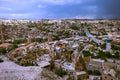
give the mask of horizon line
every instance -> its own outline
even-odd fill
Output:
[[[23,18],[25,19],[20,18],[22,19],[10,18],[0,18],[0,20],[75,20],[73,19],[78,20],[120,20],[120,18],[98,18],[94,19],[88,18],[82,18],[84,19],[80,18],[63,18],[59,19],[53,18],[47,18],[35,19],[27,19]]]

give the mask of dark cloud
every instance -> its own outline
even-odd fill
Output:
[[[24,14],[29,13],[32,15],[33,13],[32,19],[34,15],[34,19],[49,18],[59,19],[62,18],[66,18],[83,17],[81,16],[88,18],[86,17],[90,18],[94,17],[95,18],[120,18],[120,0],[65,0],[53,2],[55,0],[47,0],[43,1],[41,0],[37,0],[35,1],[31,0],[27,1],[22,0],[22,3],[16,2],[17,3],[7,2],[6,3],[2,1],[1,3],[0,1],[0,16],[1,18],[4,14],[5,12],[6,16],[8,13],[8,17],[7,15],[8,18],[10,14],[22,14],[20,15]],[[25,17],[27,18],[31,18],[31,16],[29,17]],[[32,4],[32,1],[34,2]],[[13,1],[15,0],[11,0]],[[59,3],[60,1],[60,5]],[[39,4],[39,8],[38,6]],[[74,2],[75,1],[77,2]],[[6,7],[3,7],[4,6]],[[15,19],[15,16],[14,17]]]

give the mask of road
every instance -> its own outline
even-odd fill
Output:
[[[84,28],[84,31],[88,37],[89,37],[95,42],[99,44],[104,42],[101,40],[96,39],[88,30],[89,29]]]

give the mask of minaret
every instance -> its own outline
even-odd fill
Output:
[[[51,42],[52,40],[52,33],[48,33],[48,42]]]
[[[55,67],[55,54],[54,49],[50,47],[49,51],[50,49],[49,55],[51,59],[50,64],[50,70],[53,70]]]
[[[76,72],[86,71],[86,68],[85,63],[81,55],[80,56],[80,51],[79,53],[78,48],[74,51],[73,56],[73,64],[75,68],[75,71],[73,71],[74,80],[78,80],[78,76]],[[86,76],[87,76],[87,75],[86,74]]]
[[[31,33],[32,35],[31,31],[28,31],[27,38],[27,42],[29,43],[33,42],[31,40]]]
[[[5,25],[2,23],[1,27],[0,25],[0,30],[2,43],[6,42],[5,41],[4,37],[5,29]]]
[[[79,52],[78,53],[78,49],[76,49],[73,54],[74,54],[74,55],[73,59],[74,57],[73,61],[75,68],[76,71],[82,71],[86,70],[85,64],[83,59]]]

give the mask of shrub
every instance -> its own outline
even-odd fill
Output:
[[[112,44],[111,46],[112,50],[119,50],[120,48],[119,46]]]
[[[75,30],[79,30],[79,28],[78,27],[73,25],[72,27],[71,25],[71,29]]]
[[[24,40],[20,39],[22,40],[15,40],[11,43],[15,44],[26,43],[28,41]]]
[[[88,70],[87,72],[90,76],[91,74],[92,76],[93,72],[92,70]]]
[[[57,75],[63,77],[64,75],[68,75],[66,74],[68,73],[61,68],[57,69],[56,68],[55,72]]]
[[[0,62],[3,62],[2,58],[1,60],[0,58]]]
[[[93,70],[89,70],[86,72],[90,75],[95,75],[100,76],[101,74],[102,73],[98,70],[95,70],[91,71]]]
[[[0,53],[6,53],[8,51],[4,48],[1,48],[0,51]]]
[[[36,63],[30,62],[26,62],[28,61],[24,62],[20,65],[25,66],[37,66],[39,65],[35,62]]]
[[[88,51],[83,51],[84,58],[85,57],[91,56],[91,53]]]
[[[102,73],[98,70],[94,70],[93,73],[95,75],[100,76],[101,74]]]
[[[13,43],[12,47],[8,48],[8,51],[14,50],[14,49],[18,48],[18,45],[14,44]]]
[[[99,46],[103,49],[106,49],[106,43],[105,43]]]

